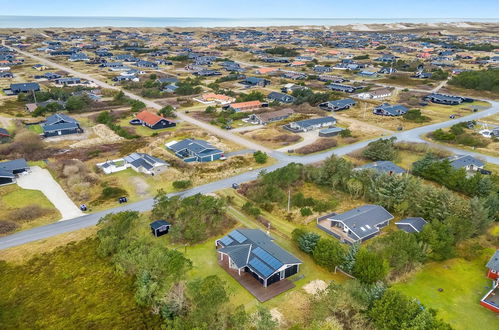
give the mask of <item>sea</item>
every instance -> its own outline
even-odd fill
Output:
[[[380,24],[413,23],[428,23],[481,22],[499,22],[499,18],[485,18],[481,19],[475,18],[392,18],[388,19],[380,18],[215,18],[149,17],[95,17],[49,16],[8,16],[0,15],[0,28],[49,28],[53,27],[72,28],[113,27],[254,27],[277,26],[332,26],[358,24]]]

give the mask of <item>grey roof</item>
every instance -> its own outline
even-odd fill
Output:
[[[57,124],[61,122],[69,123],[73,123],[77,124],[78,122],[74,119],[68,116],[63,114],[57,113],[46,118],[44,125],[45,126]]]
[[[0,135],[10,135],[10,133],[5,128],[1,128],[0,126]]]
[[[419,232],[421,232],[423,228],[427,223],[423,218],[419,217],[410,217],[399,221],[395,223],[399,229],[403,230],[410,233]]]
[[[30,91],[35,90],[33,91],[37,91],[41,88],[40,87],[38,83],[31,82],[33,83],[21,83],[11,84],[10,86],[11,90],[23,92]]]
[[[377,205],[368,205],[370,204],[361,206],[340,214],[332,214],[326,218],[330,219],[328,220],[341,222],[345,225],[352,231],[354,235],[361,239],[379,231],[377,226],[394,218],[388,211],[381,206]]]
[[[361,170],[368,169],[373,169],[381,173],[390,173],[401,174],[406,172],[406,170],[394,164],[393,162],[389,161],[376,161],[378,162],[369,163],[356,168],[357,169]]]
[[[213,146],[209,143],[205,141],[196,139],[185,139],[170,146],[169,145],[169,149],[175,152],[179,152],[183,150],[187,150],[192,153],[194,154],[198,154],[205,151],[210,150],[220,152],[222,151]]]
[[[43,125],[43,127],[42,127],[44,132],[49,132],[65,130],[74,129],[78,129],[79,125],[75,123],[71,123],[63,122],[62,123],[58,123],[50,125]]]
[[[486,266],[488,268],[495,271],[499,271],[499,249],[497,249],[494,254],[487,263]]]
[[[459,169],[467,166],[472,165],[479,167],[483,167],[484,163],[478,159],[475,158],[469,155],[453,155],[455,156],[451,156],[447,159],[450,161],[450,165],[456,169]]]
[[[295,97],[292,96],[287,94],[276,92],[271,92],[267,97],[268,99],[286,103],[291,103],[295,101]]]
[[[154,157],[144,153],[133,153],[123,158],[126,162],[137,168],[142,167],[148,170],[152,169],[154,166],[167,165],[169,165],[164,160]]]
[[[318,118],[310,119],[299,121],[293,123],[303,128],[305,128],[320,124],[333,123],[333,124],[336,123],[336,119],[332,117],[328,116],[326,117],[322,117]]]
[[[0,162],[0,170],[6,171],[11,173],[15,171],[20,170],[26,169],[29,167],[28,164],[24,158],[18,158],[20,159],[9,160],[4,162]]]
[[[403,114],[407,113],[408,109],[404,106],[399,104],[400,105],[391,105],[387,103],[386,103],[374,108],[374,111],[381,110],[393,116],[403,115]]]
[[[268,278],[284,265],[289,264],[300,264],[303,262],[273,242],[272,238],[262,231],[258,229],[237,229],[217,241],[224,246],[217,251],[229,255],[238,268],[248,267],[263,278]]]
[[[356,103],[353,99],[347,98],[345,99],[336,100],[332,101],[328,101],[329,104],[334,107],[342,107],[346,106],[355,105]]]

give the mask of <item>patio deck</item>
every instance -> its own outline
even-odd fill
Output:
[[[218,259],[218,262],[221,267],[247,290],[260,302],[262,303],[269,300],[286,291],[295,287],[295,284],[288,279],[284,279],[265,287],[251,275],[245,272],[241,272],[241,275],[239,275],[237,270],[230,269],[228,263],[228,258],[224,256],[224,260]]]
[[[340,228],[329,225],[332,223],[328,220],[319,220],[317,224],[317,227],[322,230],[338,239],[342,242],[345,242],[351,244],[355,243],[355,240],[353,239],[346,233]]]
[[[499,286],[496,286],[493,290],[486,295],[482,300],[483,301],[487,303],[492,306],[486,308],[492,309],[497,312],[499,312]]]

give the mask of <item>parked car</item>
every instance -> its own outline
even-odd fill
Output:
[[[239,189],[239,184],[235,183],[233,183],[232,186],[233,189]]]
[[[125,203],[127,203],[128,202],[127,197],[120,197],[118,200],[118,201],[120,204]]]

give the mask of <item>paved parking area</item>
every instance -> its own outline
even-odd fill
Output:
[[[84,215],[68,196],[59,184],[54,179],[48,170],[36,166],[32,166],[30,172],[24,175],[22,175],[17,179],[17,183],[21,188],[41,191],[60,212],[62,216],[62,220],[70,219]]]

